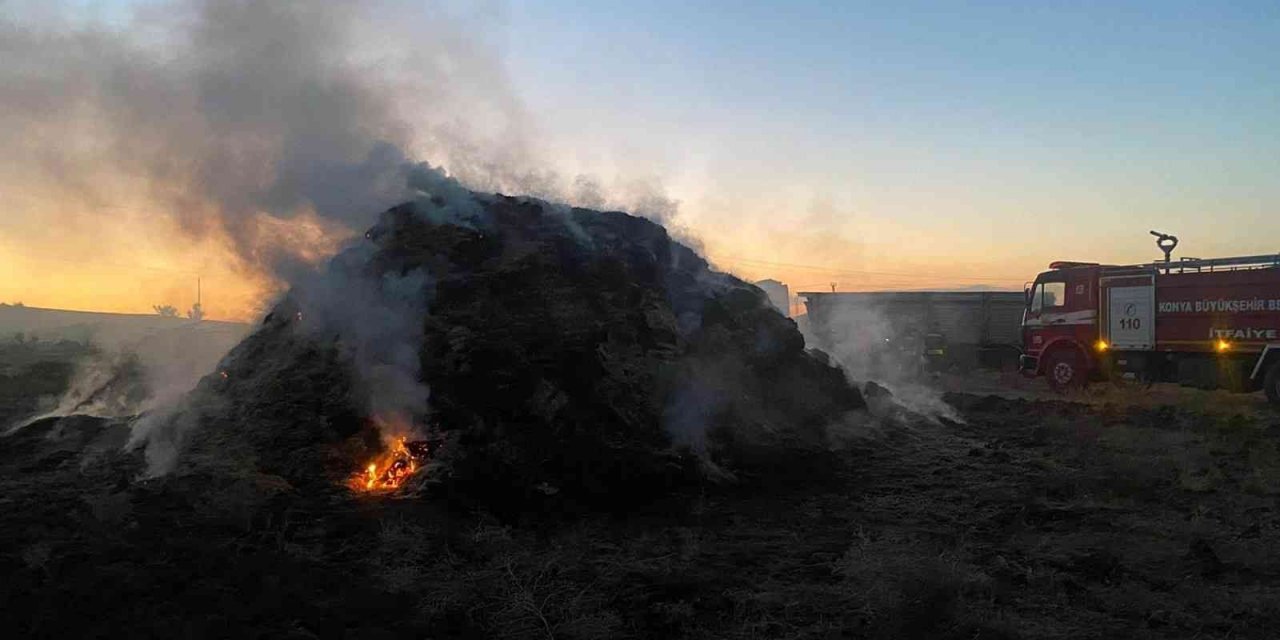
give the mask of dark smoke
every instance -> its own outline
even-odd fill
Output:
[[[123,30],[102,25],[72,27],[57,19],[20,21],[15,14],[0,24],[0,54],[19,63],[0,65],[0,116],[8,149],[27,147],[41,171],[55,180],[81,184],[86,191],[104,191],[109,177],[139,181],[192,234],[222,233],[247,266],[291,279],[310,246],[270,233],[261,216],[293,221],[314,212],[324,228],[338,232],[365,228],[375,213],[408,196],[409,152],[416,144],[447,140],[470,156],[493,155],[454,123],[472,109],[490,113],[507,136],[508,150],[525,146],[515,124],[524,119],[504,80],[498,60],[457,35],[471,27],[433,3],[414,5],[389,2],[280,2],[241,0],[194,0],[146,5]],[[381,26],[406,20],[416,25],[412,56],[378,52],[375,39]]]
[[[534,128],[510,85],[491,29],[502,22],[501,11],[488,4],[465,13],[449,3],[431,1],[291,2],[260,0],[181,0],[143,4],[125,24],[74,22],[68,7],[18,4],[0,10],[0,140],[21,165],[0,166],[0,179],[49,181],[89,202],[112,202],[122,184],[144,188],[146,200],[160,204],[193,236],[222,235],[246,268],[289,282],[303,265],[318,263],[315,235],[340,236],[369,227],[378,212],[414,194],[406,179],[426,159],[477,191],[519,193],[555,200],[622,207],[667,223],[678,206],[658,185],[619,185],[612,199],[591,178],[573,181],[558,174],[532,144]]]
[[[425,194],[449,203],[435,214],[463,224],[475,211],[470,188],[621,207],[670,223],[678,205],[656,183],[623,184],[614,199],[593,178],[564,179],[535,152],[529,119],[512,90],[489,30],[502,16],[491,8],[465,14],[445,2],[288,2],[261,0],[181,0],[143,4],[123,23],[72,21],[69,6],[11,5],[0,18],[0,143],[22,162],[0,167],[0,180],[53,184],[83,203],[110,203],[121,194],[160,206],[192,238],[219,237],[245,271],[294,288],[308,325],[319,335],[340,335],[373,410],[420,414],[417,351],[418,329],[407,320],[421,317],[429,303],[428,274],[409,275],[397,282],[363,279],[337,261],[324,270],[316,267],[390,205]],[[135,430],[135,441],[153,442],[169,411],[156,408]],[[176,445],[181,429],[162,439]],[[158,469],[172,457],[152,458]]]

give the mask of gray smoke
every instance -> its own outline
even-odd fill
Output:
[[[444,1],[287,2],[271,0],[176,0],[140,4],[128,18],[96,22],[74,19],[74,5],[11,3],[0,8],[0,142],[16,163],[0,165],[0,180],[35,180],[73,191],[81,203],[111,203],[122,189],[165,210],[192,238],[220,238],[245,270],[294,287],[308,329],[320,335],[339,334],[369,400],[369,410],[409,415],[421,413],[426,396],[416,359],[421,319],[431,296],[429,276],[415,273],[393,282],[367,278],[344,262],[363,256],[359,243],[327,270],[315,270],[340,239],[354,236],[387,207],[423,193],[444,197],[461,221],[471,200],[463,187],[625,208],[669,223],[678,205],[655,183],[624,184],[613,198],[593,178],[568,179],[549,169],[533,144],[533,126],[511,87],[490,29],[502,19],[500,8],[463,9]],[[169,463],[184,431],[166,418],[177,409],[154,408],[136,431],[135,443],[164,441],[164,453],[152,456],[156,469]]]
[[[163,408],[176,402],[215,366],[223,356],[248,333],[249,326],[227,323],[161,319],[151,322],[125,318],[113,323],[104,320],[100,324],[84,323],[64,332],[93,344],[94,350],[78,362],[66,389],[59,398],[50,398],[39,414],[14,424],[9,430],[14,431],[39,420],[76,414],[110,418],[127,417]],[[49,332],[56,336],[61,334],[56,327]]]
[[[503,23],[500,4],[467,10],[443,1],[288,2],[265,0],[174,0],[141,4],[131,18],[114,22],[76,22],[71,5],[15,2],[0,8],[0,139],[16,164],[0,168],[0,178],[33,175],[76,191],[85,202],[111,202],[120,184],[139,186],[193,235],[222,234],[247,268],[289,281],[300,267],[317,260],[298,230],[269,224],[273,220],[295,222],[314,213],[323,229],[339,234],[365,229],[377,213],[413,194],[405,179],[426,159],[471,189],[519,194],[589,206],[623,208],[668,224],[679,206],[656,182],[621,181],[606,191],[593,177],[567,178],[554,171],[533,142],[535,128],[510,85],[491,25]]]
[[[291,221],[311,213],[335,231],[364,229],[378,212],[410,195],[405,176],[412,166],[407,148],[447,140],[468,165],[484,164],[474,158],[496,154],[477,131],[455,124],[473,110],[488,113],[506,136],[502,155],[511,156],[526,145],[518,131],[523,117],[502,76],[500,63],[463,34],[473,26],[436,3],[410,5],[396,2],[280,2],[257,0],[189,0],[145,5],[124,28],[100,24],[72,26],[59,17],[37,19],[14,9],[0,25],[0,54],[19,63],[0,65],[0,133],[8,149],[23,151],[48,177],[81,185],[82,190],[106,199],[111,180],[124,179],[140,184],[193,235],[224,234],[246,266],[290,279],[304,259],[297,245],[268,232],[262,216]],[[388,50],[382,36],[407,39],[408,33],[380,32],[397,24],[414,24],[411,54]]]
[[[361,395],[366,401],[365,410],[391,428],[411,428],[427,409],[428,390],[420,381],[420,350],[423,337],[422,325],[434,290],[430,276],[420,271],[404,274],[370,275],[365,268],[374,250],[372,243],[365,241],[358,244],[333,259],[324,271],[295,284],[289,296],[299,310],[296,325],[318,342],[334,342],[357,371]]]
[[[124,23],[77,23],[66,10],[11,6],[0,19],[0,142],[34,168],[4,167],[4,174],[72,186],[82,201],[108,201],[121,183],[145,189],[144,200],[159,204],[193,237],[221,237],[245,269],[291,285],[305,321],[299,325],[319,338],[336,335],[367,397],[369,411],[406,417],[421,413],[428,394],[419,384],[418,343],[430,286],[424,273],[388,281],[364,276],[358,265],[370,248],[357,243],[325,270],[315,271],[317,240],[351,235],[368,226],[379,212],[421,191],[449,198],[462,188],[438,170],[411,158],[412,150],[436,154],[478,175],[483,167],[509,181],[526,149],[524,117],[481,28],[489,15],[463,16],[442,3],[366,2],[282,2],[259,0],[193,0],[144,4]],[[171,464],[193,411],[155,406],[135,430],[135,444],[149,443],[153,472]]]
[[[831,355],[854,384],[873,382],[893,393],[889,409],[900,407],[931,420],[942,418],[955,422],[963,422],[962,417],[943,400],[941,392],[927,384],[924,368],[923,326],[910,324],[911,318],[895,318],[882,306],[870,302],[862,304],[844,304],[834,318],[818,332],[811,331],[805,334],[806,343],[822,349]],[[876,409],[876,401],[871,401],[872,409]]]

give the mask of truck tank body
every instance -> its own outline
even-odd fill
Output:
[[[1161,274],[1155,277],[1156,349],[1162,351],[1215,351],[1222,343],[1234,351],[1260,351],[1269,343],[1280,341],[1280,268],[1217,272],[1196,272]]]

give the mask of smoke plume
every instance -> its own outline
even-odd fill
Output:
[[[964,422],[958,413],[943,400],[940,392],[924,382],[925,359],[923,341],[924,327],[910,324],[910,318],[895,320],[888,311],[879,305],[870,302],[856,305],[844,304],[838,314],[819,329],[812,327],[805,337],[807,343],[827,351],[841,366],[850,380],[859,383],[874,382],[892,393],[892,404],[933,420],[944,418],[953,422]]]
[[[678,206],[657,184],[630,181],[605,190],[593,177],[561,177],[532,143],[536,130],[509,83],[492,25],[502,23],[502,10],[491,3],[465,12],[450,3],[371,0],[356,2],[276,2],[265,0],[178,0],[140,4],[129,19],[88,23],[72,21],[70,8],[18,3],[0,12],[0,54],[19,63],[0,66],[0,140],[19,163],[0,165],[0,179],[20,184],[51,183],[87,205],[116,202],[124,193],[162,209],[193,237],[219,236],[245,271],[285,283],[335,251],[342,239],[367,227],[377,213],[413,194],[407,179],[427,160],[468,187],[599,206],[622,207],[667,223]]]
[[[430,278],[420,270],[402,275],[372,276],[365,271],[373,243],[363,242],[336,257],[323,272],[295,284],[290,295],[298,310],[297,326],[314,340],[322,343],[335,342],[357,373],[361,395],[367,403],[364,409],[390,429],[407,429],[427,411],[428,389],[421,383],[419,354],[423,338],[422,323],[433,293]]]
[[[412,18],[417,27],[411,56],[373,46],[380,28],[405,15],[409,5],[391,2],[340,3],[196,0],[144,5],[126,27],[68,25],[59,19],[0,22],[0,52],[22,64],[0,66],[0,109],[6,146],[24,150],[47,178],[74,183],[100,200],[112,197],[111,188],[120,181],[142,189],[193,235],[219,234],[247,269],[262,270],[287,280],[335,246],[335,239],[368,225],[372,215],[407,197],[408,149],[446,140],[474,155],[483,155],[483,143],[453,123],[473,108],[493,115],[513,149],[523,146],[519,135],[510,135],[522,116],[503,79],[499,62],[459,36],[463,20],[431,4]]]
[[[191,240],[217,239],[240,270],[279,291],[292,284],[307,329],[319,336],[339,334],[373,410],[404,416],[420,413],[427,394],[418,381],[418,320],[431,299],[428,275],[412,273],[395,282],[368,278],[348,262],[363,255],[358,236],[383,209],[422,193],[444,198],[462,220],[470,197],[463,188],[525,194],[555,200],[624,207],[669,222],[678,206],[656,183],[629,183],[611,191],[590,177],[566,178],[547,166],[534,144],[534,127],[511,87],[491,25],[503,22],[500,7],[463,10],[449,2],[284,2],[265,0],[175,0],[137,4],[130,16],[93,22],[73,19],[70,5],[13,4],[0,9],[0,55],[17,63],[0,65],[0,143],[22,162],[0,164],[0,180],[46,190],[89,210],[125,199],[164,213]],[[157,407],[136,432],[149,439],[168,412]],[[350,251],[325,270],[317,266],[345,245]]]

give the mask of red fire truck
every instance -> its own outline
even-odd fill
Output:
[[[1184,385],[1247,392],[1263,389],[1271,402],[1280,405],[1280,254],[1209,259],[1170,259],[1178,238],[1152,231],[1165,255],[1164,262],[1124,266],[1077,262],[1054,262],[1026,288],[1021,368],[1030,375],[1045,375],[1053,388],[1060,390],[1083,386],[1089,381],[1119,376],[1149,382],[1175,382]]]

